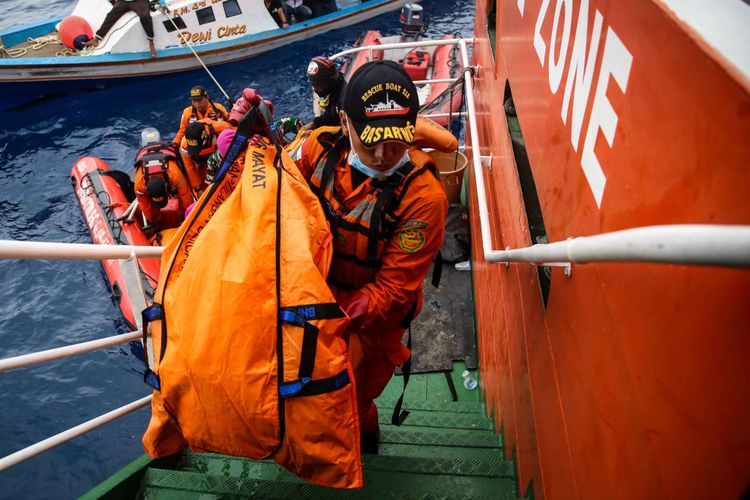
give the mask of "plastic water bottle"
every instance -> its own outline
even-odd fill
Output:
[[[464,387],[468,390],[475,390],[478,385],[477,379],[473,378],[468,370],[462,371],[463,383]]]

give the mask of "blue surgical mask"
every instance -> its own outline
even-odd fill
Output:
[[[349,165],[367,176],[380,180],[382,180],[393,174],[410,160],[407,149],[402,157],[393,167],[386,171],[379,171],[371,168],[363,163],[355,151],[351,149],[348,156],[348,161]]]
[[[383,172],[373,169],[363,163],[353,148],[349,151],[348,160],[349,165],[367,176],[380,180],[387,178],[408,162],[410,160],[407,148],[402,157],[392,168],[387,171]],[[352,132],[347,119],[347,129],[350,135]]]

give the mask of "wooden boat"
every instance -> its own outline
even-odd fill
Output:
[[[72,51],[61,44],[55,30],[62,19],[55,19],[13,29],[0,33],[0,56],[0,89],[5,97],[0,105],[5,110],[39,97],[81,85],[104,84],[125,78],[145,77],[200,68],[200,62],[192,52],[191,47],[208,66],[241,60],[281,46],[359,22],[400,7],[404,0],[338,0],[339,11],[294,24],[285,29],[279,28],[261,0],[199,0],[165,0],[170,16],[159,10],[152,13],[157,57],[150,57],[147,42],[138,18],[134,13],[128,13],[117,22],[95,50]],[[84,18],[95,32],[112,6],[107,0],[79,0],[71,14]]]

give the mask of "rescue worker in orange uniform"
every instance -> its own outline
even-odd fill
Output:
[[[228,114],[224,106],[211,100],[207,91],[203,86],[197,85],[191,89],[189,94],[191,101],[191,106],[185,108],[182,113],[179,129],[172,142],[176,146],[180,145],[189,124],[206,118],[216,121],[228,121]]]
[[[373,400],[380,395],[398,366],[409,358],[410,350],[400,342],[406,326],[420,312],[422,301],[422,283],[442,242],[448,205],[446,197],[432,165],[432,158],[415,144],[415,128],[419,105],[416,87],[401,66],[389,60],[366,63],[354,74],[348,84],[340,113],[341,127],[318,127],[291,153],[301,172],[321,201],[334,236],[334,255],[328,280],[339,304],[351,319],[348,331],[349,355],[355,377],[363,453],[377,453],[379,436],[378,413]]]
[[[190,185],[197,197],[202,193],[206,186],[207,164],[209,158],[217,149],[216,143],[219,133],[228,128],[233,128],[226,120],[216,121],[208,119],[203,119],[189,124],[180,145],[180,152]]]
[[[141,134],[141,148],[136,156],[135,167],[135,192],[139,207],[143,213],[148,224],[145,229],[150,232],[178,226],[182,221],[185,210],[193,201],[189,184],[179,165],[180,159],[179,155],[171,145],[160,141],[160,136],[157,130],[152,128],[146,128]]]

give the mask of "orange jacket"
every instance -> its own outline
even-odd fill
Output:
[[[183,212],[193,201],[190,186],[187,180],[180,170],[175,161],[171,160],[165,163],[165,169],[167,173],[168,183],[173,193],[170,193],[170,197],[176,196]],[[146,180],[143,170],[144,166],[136,170],[135,181],[135,192],[139,207],[150,224],[157,223],[160,221],[160,209],[153,206],[150,198],[146,192]]]
[[[207,119],[201,119],[200,121],[209,125],[212,131],[212,142],[210,146],[201,150],[197,156],[197,160],[187,154],[187,143],[184,137],[180,141],[180,152],[190,185],[193,190],[200,191],[205,187],[204,183],[206,176],[206,162],[208,158],[216,149],[216,140],[220,132],[228,128],[233,128],[227,121],[218,121]]]
[[[409,155],[414,166],[394,190],[395,198],[401,198],[394,212],[384,218],[380,228],[386,233],[374,249],[367,234],[375,220],[368,220],[378,195],[385,188],[381,182],[368,178],[358,188],[353,189],[351,167],[347,164],[348,144],[340,151],[330,179],[321,191],[320,186],[328,157],[337,149],[333,148],[324,153],[326,140],[340,140],[340,127],[323,127],[313,131],[293,155],[300,171],[310,184],[313,190],[325,199],[324,206],[334,234],[334,254],[329,282],[345,290],[355,290],[367,296],[367,310],[357,326],[363,330],[376,326],[382,331],[387,329],[397,332],[404,318],[416,304],[417,311],[421,305],[422,283],[442,242],[448,203],[440,182],[429,168],[431,157],[416,146],[411,147]],[[382,338],[384,351],[400,350],[400,334]]]
[[[218,121],[228,121],[228,114],[225,108],[220,104],[210,101],[206,113],[201,113],[192,105],[187,107],[183,110],[179,129],[175,137],[172,142],[178,145],[180,144],[184,136],[188,124],[198,120],[207,119]]]

